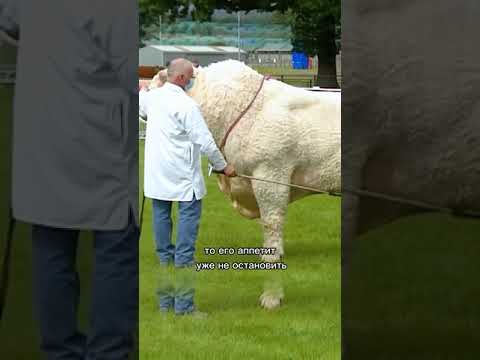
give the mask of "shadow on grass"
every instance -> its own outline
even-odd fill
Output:
[[[437,215],[424,215],[404,219],[367,234],[357,239],[353,251],[352,262],[347,271],[348,282],[342,288],[342,312],[344,335],[344,343],[348,347],[345,359],[459,359],[479,359],[480,327],[480,288],[477,283],[480,276],[480,221]]]

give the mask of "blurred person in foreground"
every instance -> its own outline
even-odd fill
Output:
[[[127,359],[133,349],[138,325],[138,115],[137,65],[138,47],[138,12],[136,3],[125,0],[116,1],[42,2],[27,0],[0,0],[0,30],[10,34],[19,34],[16,84],[14,104],[12,180],[12,211],[14,219],[32,224],[33,303],[40,332],[40,346],[49,359],[89,360],[100,359]],[[76,254],[80,230],[92,231],[94,235],[94,266],[89,331],[87,335],[79,331],[77,315],[80,296],[79,275],[76,268]]]

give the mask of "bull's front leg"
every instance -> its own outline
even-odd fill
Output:
[[[252,180],[252,185],[256,200],[260,209],[261,223],[263,227],[264,237],[264,248],[275,248],[274,254],[268,255],[262,255],[262,260],[268,262],[275,262],[280,260],[284,253],[283,244],[283,230],[286,213],[289,200],[290,188],[286,186]],[[279,177],[277,171],[277,177],[274,177],[275,172],[271,171],[259,171],[254,173],[255,177],[275,180],[288,183],[290,178],[289,174]]]

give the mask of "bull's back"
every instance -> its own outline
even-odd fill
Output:
[[[265,113],[263,117],[275,138],[269,141],[275,145],[270,145],[266,151],[277,157],[279,162],[292,167],[293,171],[290,181],[296,184],[315,187],[331,191],[340,190],[341,132],[341,94],[337,92],[328,92],[314,93],[301,89],[285,86],[276,85],[272,91],[273,95],[269,103],[265,104]],[[303,197],[306,192],[293,190],[299,197]],[[278,145],[283,143],[283,147]],[[297,197],[293,193],[293,198]]]

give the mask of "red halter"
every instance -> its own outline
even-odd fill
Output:
[[[271,78],[268,76],[264,76],[262,79],[260,86],[257,91],[251,102],[249,104],[240,114],[235,121],[231,124],[226,133],[219,147],[219,148],[222,152],[224,148],[228,138],[230,134],[235,127],[248,111],[252,106],[259,94],[263,87],[265,80],[267,80]]]

